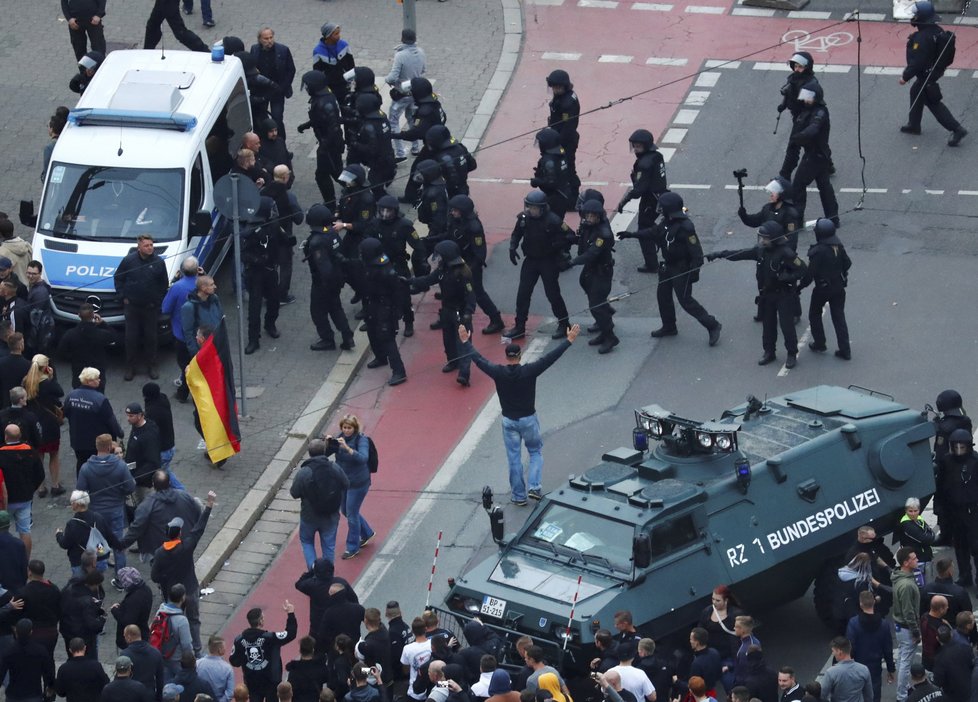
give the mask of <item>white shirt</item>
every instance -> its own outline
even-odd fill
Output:
[[[431,644],[430,640],[419,642],[415,641],[404,646],[400,661],[402,665],[409,666],[409,681],[407,693],[412,699],[421,700],[426,699],[426,696],[416,697],[412,691],[413,685],[417,677],[419,669],[431,659]]]
[[[625,666],[619,665],[610,669],[609,672],[614,671],[620,675],[622,688],[632,693],[638,702],[648,699],[648,695],[654,695],[655,689],[647,675],[644,671],[633,666]]]

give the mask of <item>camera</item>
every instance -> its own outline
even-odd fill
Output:
[[[733,172],[733,177],[737,179],[748,178],[748,172],[746,168],[741,169],[735,170]]]
[[[327,453],[336,453],[339,449],[339,441],[335,438],[328,438],[326,444],[327,442]]]
[[[442,681],[438,681],[434,684],[438,687],[443,688],[447,688],[449,687],[449,683],[446,679]]]

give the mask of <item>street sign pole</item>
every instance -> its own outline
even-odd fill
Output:
[[[245,344],[244,339],[245,329],[243,299],[243,272],[241,264],[241,249],[242,243],[240,231],[240,217],[238,197],[239,174],[230,173],[233,217],[234,254],[237,308],[238,316],[238,349],[239,353],[238,372],[240,383],[240,394],[239,401],[242,416],[247,416],[246,399],[246,391],[244,373],[244,352]]]
[[[415,11],[416,7],[416,0],[402,0],[403,22],[403,29],[409,29],[416,32],[416,15]]]

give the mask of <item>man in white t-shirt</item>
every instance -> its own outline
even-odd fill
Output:
[[[426,637],[425,622],[419,617],[415,617],[411,624],[411,630],[414,637],[414,641],[404,646],[400,661],[409,677],[407,695],[412,699],[422,702],[426,699],[426,695],[417,696],[413,692],[413,686],[419,671],[431,658],[431,641]]]
[[[609,672],[614,671],[620,676],[622,688],[632,693],[638,702],[656,702],[656,692],[654,686],[644,671],[631,665],[637,653],[637,644],[633,641],[625,641],[619,644],[618,653],[620,660],[620,664],[610,669]]]

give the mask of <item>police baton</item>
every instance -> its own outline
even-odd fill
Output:
[[[780,119],[783,113],[779,111],[776,120],[776,125],[773,131],[773,134],[776,135],[778,130]]]

